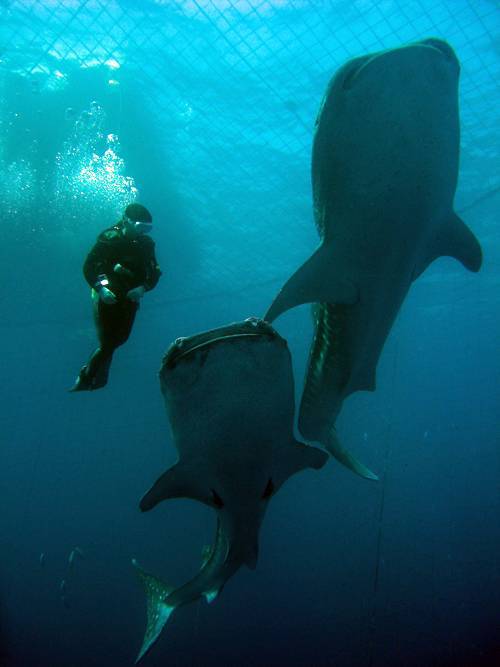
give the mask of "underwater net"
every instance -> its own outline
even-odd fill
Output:
[[[0,195],[12,217],[29,216],[33,230],[43,223],[32,211],[50,203],[52,217],[65,220],[65,233],[81,233],[82,227],[94,234],[108,217],[137,195],[147,199],[158,214],[172,221],[169,241],[173,248],[191,249],[183,264],[217,288],[235,279],[242,285],[282,278],[303,256],[303,250],[293,241],[314,227],[303,220],[311,217],[309,159],[315,116],[325,87],[334,70],[350,57],[437,35],[451,42],[462,64],[461,88],[462,158],[457,207],[465,206],[498,187],[499,105],[494,102],[500,88],[498,8],[493,0],[400,1],[218,0],[149,1],[105,0],[57,1],[4,0],[0,6],[0,84],[3,90],[0,112]],[[195,293],[184,280],[177,294],[188,296]],[[286,259],[275,252],[276,243],[287,247]]]
[[[498,0],[105,0],[0,0],[0,249],[17,260],[8,276],[21,306],[3,324],[10,350],[13,329],[38,333],[45,326],[50,343],[61,342],[57,353],[94,336],[84,304],[74,298],[73,286],[85,288],[80,272],[84,255],[98,232],[116,219],[125,204],[137,198],[153,211],[158,252],[166,275],[161,288],[146,298],[148,336],[157,337],[153,344],[128,348],[129,360],[164,345],[167,335],[186,334],[184,327],[199,325],[192,312],[197,309],[209,318],[214,304],[218,317],[234,316],[235,302],[242,293],[259,314],[285,279],[301,264],[318,241],[312,218],[310,156],[315,118],[326,86],[334,71],[350,58],[434,36],[449,41],[461,62],[460,97],[461,141],[460,179],[456,199],[457,212],[472,214],[500,192],[500,45]],[[423,277],[449,289],[436,294],[426,318],[444,310],[458,333],[470,318],[471,300],[480,307],[484,332],[497,329],[490,296],[497,293],[498,276],[484,271],[492,291],[482,295],[480,286],[473,292],[450,286],[454,276]],[[374,625],[381,558],[386,484],[382,485],[379,511],[362,518],[377,529],[372,598],[361,598],[365,616]],[[379,439],[385,449],[381,476],[384,480],[392,462],[390,442],[397,439],[395,397],[397,352],[392,352],[391,394],[384,407],[388,427]],[[487,248],[497,216],[492,207],[471,225]],[[36,443],[30,486],[34,489],[40,452],[57,459],[36,432]],[[450,385],[460,385],[464,359],[459,360],[457,373],[450,372]],[[473,359],[486,338],[478,336],[469,355]],[[61,275],[70,285],[59,304]],[[112,468],[121,471],[122,441]],[[68,422],[68,441],[74,437],[74,423]],[[110,421],[110,439],[120,429]],[[354,534],[362,523],[353,515]],[[483,443],[474,431],[469,442]],[[51,230],[46,251],[44,230]],[[298,329],[292,345],[305,333]],[[32,503],[27,501],[28,512],[35,516]],[[374,644],[367,646],[371,661]],[[443,470],[436,486],[443,486]],[[25,251],[30,271],[24,269]],[[30,243],[39,251],[30,255]],[[53,494],[62,493],[56,482]],[[351,551],[339,556],[350,560]]]

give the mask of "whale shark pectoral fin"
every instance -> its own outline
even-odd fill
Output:
[[[177,463],[168,470],[162,475],[158,479],[140,501],[140,508],[142,512],[150,510],[163,500],[182,497],[196,499],[207,504],[211,504],[211,499],[202,490],[196,480],[196,475],[193,474],[193,470],[181,463]]]
[[[293,475],[307,468],[318,469],[323,467],[328,460],[328,454],[319,448],[296,441],[294,441],[292,447],[288,446],[284,449],[282,455],[275,460],[277,461],[272,478],[275,491]]]
[[[432,262],[439,257],[444,256],[450,256],[460,261],[465,268],[476,273],[481,268],[482,262],[482,249],[477,239],[467,225],[463,222],[459,216],[453,213],[449,220],[443,226],[428,248],[421,261],[415,268],[412,279],[414,280],[419,277]]]
[[[319,469],[323,467],[328,460],[327,454],[322,450],[316,447],[311,446],[297,441],[295,448],[295,455],[297,471],[308,468]]]
[[[344,390],[344,400],[351,394],[357,391],[375,391],[376,387],[376,361],[371,360],[370,363],[365,362],[364,366],[357,371],[349,381]]]
[[[175,608],[166,604],[164,599],[172,592],[173,588],[168,586],[159,579],[143,570],[134,558],[132,562],[143,585],[147,596],[147,623],[146,630],[142,645],[136,660],[136,664],[142,659],[156,641]]]
[[[441,254],[453,257],[462,263],[464,267],[471,271],[476,272],[481,268],[482,262],[482,249],[477,239],[467,225],[454,212],[448,224],[445,228],[447,232],[442,239],[442,249]]]
[[[266,321],[271,322],[288,309],[307,303],[323,302],[352,305],[358,301],[359,295],[357,287],[348,279],[342,273],[332,260],[332,250],[329,244],[322,244],[308,260],[299,268],[285,284],[278,294],[264,317]]]
[[[349,451],[342,446],[338,438],[335,428],[331,428],[326,437],[320,440],[328,452],[341,463],[358,475],[364,478],[378,481],[379,477],[363,464],[356,459]]]

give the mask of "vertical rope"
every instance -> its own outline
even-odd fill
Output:
[[[379,587],[380,565],[383,536],[383,525],[386,497],[386,485],[392,451],[393,422],[394,412],[394,399],[390,403],[390,417],[388,421],[385,436],[386,443],[383,464],[380,502],[377,521],[378,525],[375,556],[375,562],[372,593],[373,599],[369,625],[368,666],[372,667],[375,653],[376,623],[378,595]],[[398,346],[397,343],[392,366],[392,370],[391,395],[394,397],[394,391],[398,360],[399,358]]]

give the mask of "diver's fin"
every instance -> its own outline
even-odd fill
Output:
[[[175,498],[191,498],[212,506],[213,501],[210,496],[202,490],[195,480],[201,478],[196,476],[191,469],[178,462],[157,479],[151,488],[143,497],[140,502],[140,508],[142,512],[150,510],[163,500]]]
[[[314,253],[290,278],[281,289],[264,317],[266,321],[271,322],[288,309],[306,303],[324,302],[351,305],[358,301],[359,295],[357,287],[347,279],[335,264],[330,245],[322,244]]]
[[[113,355],[105,351],[100,347],[98,347],[91,356],[86,366],[86,375],[91,381],[92,385],[92,389],[96,389],[104,387],[107,383],[108,379],[109,371]]]
[[[460,261],[465,268],[476,273],[481,268],[482,262],[482,250],[478,241],[472,232],[459,216],[453,213],[448,221],[441,227],[439,232],[430,244],[420,262],[415,268],[413,276],[413,280],[419,277],[432,262],[439,257],[444,256],[450,256]]]
[[[136,664],[142,659],[156,641],[162,630],[175,608],[175,607],[167,605],[164,601],[167,596],[172,592],[173,588],[168,586],[155,576],[148,573],[142,569],[134,558],[132,562],[144,587],[147,597],[147,623],[146,630],[142,645],[136,660]]]
[[[109,353],[104,353],[99,346],[92,354],[87,363],[82,367],[73,387],[68,391],[73,392],[86,390],[90,391],[104,387],[107,384],[112,357]]]
[[[111,357],[103,358],[95,370],[95,373],[92,382],[92,389],[98,389],[103,387],[107,385],[108,380],[110,367],[112,358]]]
[[[94,389],[93,384],[93,379],[87,375],[87,367],[85,364],[82,368],[75,382],[72,387],[68,390],[69,392],[86,391],[90,391]]]
[[[349,451],[342,446],[337,436],[335,428],[331,428],[326,438],[320,440],[328,452],[341,463],[355,473],[364,478],[372,480],[379,480],[378,476],[363,464],[356,459]]]

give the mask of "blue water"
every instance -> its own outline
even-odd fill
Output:
[[[312,220],[309,174],[312,127],[322,93],[333,71],[348,58],[433,35],[449,40],[461,61],[461,163],[456,208],[483,244],[484,264],[479,275],[468,273],[455,260],[439,258],[413,286],[381,355],[375,393],[357,393],[346,402],[337,426],[345,444],[382,477],[378,484],[359,479],[336,463],[293,477],[271,502],[261,533],[257,571],[240,570],[213,605],[199,602],[178,610],[143,665],[261,665],[490,667],[499,663],[500,549],[500,372],[499,259],[500,11],[495,0],[308,2],[197,0],[178,2],[34,2],[7,0],[0,3],[0,250],[2,318],[0,574],[0,664],[15,667],[107,667],[133,664],[145,629],[145,596],[130,564],[132,557],[170,583],[182,584],[200,567],[202,548],[214,538],[214,512],[191,501],[171,501],[144,515],[138,511],[138,499],[175,457],[157,378],[161,357],[173,339],[264,312],[286,277],[309,255],[318,241]],[[88,290],[80,268],[99,230],[112,224],[133,196],[153,211],[158,258],[164,273],[158,287],[144,298],[131,339],[115,356],[109,385],[96,393],[67,393],[95,341]],[[301,307],[282,316],[275,326],[290,343],[299,400],[311,332],[309,307]],[[85,557],[67,561],[77,545]]]

